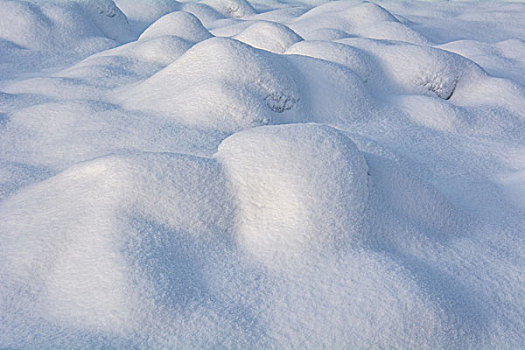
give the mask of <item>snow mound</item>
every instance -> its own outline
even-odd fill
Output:
[[[150,0],[146,1],[126,0],[117,0],[115,1],[118,6],[126,15],[131,20],[137,22],[142,29],[148,26],[161,17],[172,12],[177,11],[181,9],[182,4],[175,0]]]
[[[99,55],[107,55],[105,54],[130,57],[140,61],[159,64],[164,67],[173,62],[177,59],[193,45],[185,40],[178,37],[170,36],[164,36],[142,41],[133,42],[105,52]]]
[[[160,18],[143,32],[139,38],[139,40],[145,40],[162,36],[169,35],[177,36],[183,39],[193,42],[197,42],[211,38],[212,36],[202,24],[199,19],[192,14],[182,11],[176,11]]]
[[[58,1],[42,2],[36,1],[32,2],[0,1],[0,38],[24,48],[36,50],[56,50],[73,49],[93,53],[93,47],[110,46],[109,42],[100,39],[109,39],[123,42],[131,39],[126,17],[111,0],[82,0],[65,3]],[[99,41],[93,41],[96,37]]]
[[[293,109],[299,98],[299,92],[286,61],[269,53],[255,49],[238,41],[224,38],[213,38],[195,45],[175,62],[136,87],[119,92],[118,98],[126,109],[150,111],[160,113],[185,124],[225,131],[236,131],[246,128],[269,123],[283,112]]]
[[[521,129],[519,117],[525,116],[523,112],[517,110],[513,114],[505,110],[510,107],[504,106],[498,98],[499,106],[496,104],[491,106],[487,104],[485,107],[468,107],[459,103],[453,104],[448,101],[424,96],[410,95],[399,98],[399,106],[405,111],[407,115],[412,121],[428,128],[454,134],[473,135],[489,135],[496,136],[509,135],[519,133]],[[513,96],[507,96],[507,100],[512,102]],[[521,105],[525,108],[525,103]]]
[[[193,45],[189,42],[174,36],[164,36],[149,40],[137,41],[109,50],[93,55],[86,59],[70,67],[55,74],[55,76],[61,78],[76,79],[92,86],[108,88],[113,88],[133,83],[148,78],[177,59]]]
[[[239,18],[249,16],[257,14],[255,10],[248,1],[244,0],[202,0],[202,3],[207,5],[211,7],[223,15],[229,17]]]
[[[302,40],[301,37],[284,25],[272,22],[264,22],[260,21],[250,26],[233,38],[257,48],[277,53],[283,53],[290,46]]]
[[[349,8],[348,10],[342,12],[341,11],[339,15],[350,20],[354,24],[361,26],[381,22],[399,22],[389,11],[377,4],[365,1],[365,2]]]
[[[85,161],[111,154],[126,152],[137,152],[144,149],[154,152],[176,151],[187,153],[211,155],[215,152],[217,144],[223,139],[222,135],[213,136],[189,129],[154,116],[133,113],[119,109],[114,105],[97,101],[80,101],[73,96],[74,101],[47,102],[24,108],[8,114],[4,124],[0,124],[3,136],[0,140],[0,157],[14,166],[28,172],[34,171],[37,178],[40,173],[47,174],[66,169],[81,160]],[[97,86],[96,90],[107,91]],[[173,138],[173,133],[177,133],[177,138]],[[63,86],[59,90],[64,90],[68,88]]]
[[[96,25],[107,37],[122,42],[130,41],[132,37],[129,31],[127,17],[114,2],[113,0],[74,0],[81,6],[86,9],[86,13],[90,15],[91,18]],[[58,0],[58,3],[63,2],[63,0]]]
[[[472,62],[458,55],[430,47],[400,43],[395,45],[388,42],[357,38],[345,38],[337,41],[363,50],[376,58],[383,76],[389,78],[394,88],[405,93],[427,94],[434,95],[443,99],[450,99],[457,87],[463,85],[461,81],[473,79],[484,74],[480,68]],[[381,78],[379,85],[384,85],[384,78]]]
[[[167,328],[160,323],[151,324],[152,316],[165,315],[164,321],[178,322],[177,317],[184,318],[185,313],[200,314],[197,305],[210,298],[206,291],[214,275],[218,277],[219,255],[228,249],[227,226],[232,211],[220,168],[216,162],[200,158],[173,154],[143,154],[141,155],[107,157],[80,164],[13,197],[0,208],[3,262],[0,266],[5,286],[24,288],[16,297],[20,303],[19,315],[28,318],[22,325],[8,319],[5,331],[15,332],[10,336],[18,342],[31,341],[38,343],[42,334],[49,336],[59,327],[76,332],[102,332],[123,337],[133,333],[140,338],[156,326],[161,332]],[[41,346],[61,346],[55,342],[72,340],[60,335],[54,340],[47,338]],[[217,315],[223,330],[228,329],[226,317]],[[27,215],[25,227],[18,226],[17,219]],[[192,323],[187,321],[184,331],[192,333]],[[93,341],[96,335],[80,341]],[[201,193],[200,199],[193,198],[196,193]],[[26,245],[32,246],[30,250],[22,249]],[[79,220],[70,221],[72,214]],[[33,335],[36,326],[41,330]],[[159,204],[165,209],[156,210]],[[23,239],[17,238],[23,231]]]
[[[206,5],[202,3],[191,2],[187,2],[182,4],[181,10],[192,14],[198,18],[202,22],[204,26],[208,27],[212,25],[219,20],[224,19],[224,16],[211,7]]]
[[[335,37],[343,35],[343,33],[351,33],[355,35],[372,38],[405,41],[418,44],[427,44],[428,42],[424,36],[401,23],[388,11],[375,3],[365,2],[355,4],[341,3],[334,2],[325,4],[314,8],[296,19],[289,27],[305,38],[310,40],[314,40],[318,39],[322,32],[318,33],[318,31],[324,31],[323,36],[328,35]],[[332,31],[327,33],[328,30]]]
[[[431,299],[413,277],[391,260],[371,252],[357,252],[353,247],[367,232],[369,186],[366,161],[352,141],[340,132],[327,126],[304,124],[261,127],[233,135],[222,143],[214,159],[169,153],[143,153],[105,157],[77,164],[56,176],[21,191],[0,204],[0,249],[3,259],[0,269],[4,281],[0,287],[2,304],[12,311],[2,314],[6,326],[0,330],[3,345],[54,347],[134,347],[241,346],[296,346],[319,347],[337,344],[364,346],[380,343],[407,346],[414,343],[435,346],[446,344],[442,329],[449,327],[438,302]],[[380,335],[375,337],[365,320],[372,320]],[[307,329],[310,339],[305,342],[303,333]],[[325,337],[329,330],[336,340]],[[305,327],[296,329],[301,319]],[[414,314],[425,316],[421,322]]]
[[[480,65],[490,74],[494,76],[514,80],[525,86],[525,63],[522,57],[525,57],[525,41],[518,39],[511,39],[494,43],[483,42],[472,40],[461,40],[450,42],[437,47],[441,49],[456,53],[473,61]]]
[[[391,40],[400,41],[420,45],[430,45],[430,42],[422,35],[405,25],[399,22],[383,21],[385,22],[372,23],[369,25],[364,25],[359,30],[355,30],[354,33],[360,36],[367,37],[372,39]]]
[[[286,51],[286,54],[294,54],[307,56],[321,59],[341,64],[351,69],[365,82],[368,80],[372,70],[371,60],[365,53],[360,50],[350,46],[338,43],[326,41],[317,41],[307,40],[295,44]]]
[[[223,141],[216,156],[223,165],[235,196],[238,209],[237,232],[239,244],[270,268],[283,268],[337,252],[348,244],[353,234],[364,230],[368,197],[367,176],[367,165],[362,155],[351,140],[336,130],[328,127],[308,124],[262,127],[240,132]]]

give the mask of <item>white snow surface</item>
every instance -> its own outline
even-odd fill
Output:
[[[261,0],[0,0],[0,349],[42,349],[291,348],[520,349],[525,345],[525,2]]]

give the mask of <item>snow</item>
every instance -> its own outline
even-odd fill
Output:
[[[293,54],[321,59],[343,65],[349,68],[364,81],[368,81],[372,72],[372,67],[371,60],[366,54],[366,53],[354,47],[331,41],[319,40],[306,40],[295,44],[290,47],[286,51],[287,54]],[[338,36],[335,40],[339,39]]]
[[[286,62],[281,57],[273,57],[271,53],[257,50],[236,40],[225,38],[214,38],[196,44],[177,60],[145,81],[136,86],[119,91],[117,98],[126,109],[152,112],[160,114],[184,124],[230,132],[268,123],[271,116],[293,108],[298,97],[298,88],[289,73]]]
[[[303,39],[286,26],[273,22],[258,22],[250,26],[234,37],[235,39],[257,48],[277,53],[283,53],[290,46],[302,40]]]
[[[201,23],[199,19],[190,13],[182,11],[176,11],[162,17],[146,29],[139,38],[139,40],[149,39],[168,35],[175,36],[193,42],[199,42],[211,38],[212,36]]]
[[[353,235],[364,230],[368,197],[367,166],[363,156],[352,141],[335,129],[311,124],[290,124],[288,125],[259,127],[234,134],[220,144],[217,157],[223,165],[236,199],[238,210],[238,239],[246,251],[254,255],[266,265],[278,269],[287,268],[305,260],[316,260],[321,256],[325,258],[347,246]]]
[[[146,0],[0,0],[0,348],[416,348],[420,349],[519,348],[525,347],[525,200],[525,4],[519,2],[264,0]]]
[[[256,14],[255,10],[249,2],[245,0],[201,0],[202,3],[209,6],[217,11],[223,15],[227,17],[232,17],[239,18]]]
[[[181,9],[181,4],[174,0],[151,0],[145,1],[123,0],[117,0],[115,3],[126,15],[130,24],[134,26],[138,32],[141,32],[158,19],[163,16],[170,13]]]

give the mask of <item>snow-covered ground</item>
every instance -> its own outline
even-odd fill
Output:
[[[497,2],[436,2],[289,0],[211,0],[178,2],[171,0],[0,0],[0,348],[284,348],[369,348],[462,349],[525,348],[525,3]]]

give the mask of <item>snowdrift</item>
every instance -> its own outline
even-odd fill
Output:
[[[257,128],[235,134],[221,143],[217,156],[223,165],[237,198],[239,239],[241,245],[268,266],[279,269],[295,265],[295,261],[316,260],[319,255],[326,257],[345,248],[355,233],[365,230],[366,216],[366,204],[368,199],[367,166],[361,153],[348,138],[331,128],[305,124],[300,125],[272,126]]]
[[[1,27],[0,37],[22,48],[48,50],[55,50],[59,48],[73,50],[87,46],[94,46],[91,53],[103,49],[103,44],[110,45],[104,38],[120,42],[131,40],[126,15],[110,0],[82,0],[67,2],[57,0],[47,2],[35,0],[29,2],[7,1],[1,1]],[[87,43],[78,45],[78,41]],[[97,46],[96,38],[99,38]]]
[[[301,37],[284,25],[272,22],[259,22],[250,26],[234,37],[235,39],[250,45],[254,47],[277,53],[283,53],[290,46],[302,40]]]
[[[162,17],[146,29],[139,38],[139,40],[151,39],[168,35],[176,36],[191,42],[198,42],[213,37],[202,24],[199,19],[190,13],[182,11],[176,11]]]
[[[416,348],[420,349],[521,348],[525,347],[524,221],[525,168],[524,5],[517,3],[418,3],[308,0],[254,1],[0,0],[0,348],[154,348]]]
[[[372,345],[348,336],[359,330],[366,331],[360,320],[373,317],[385,331],[401,333],[399,326],[393,327],[394,317],[405,327],[413,321],[403,321],[401,309],[424,312],[428,319],[412,335],[432,344],[447,341],[442,333],[433,330],[435,323],[450,326],[445,319],[440,319],[440,307],[417,288],[397,302],[392,286],[397,290],[411,284],[411,276],[401,271],[389,276],[388,283],[375,280],[386,274],[384,262],[371,254],[364,284],[374,283],[378,294],[369,296],[365,303],[386,303],[399,313],[379,322],[379,314],[355,310],[351,296],[366,294],[369,287],[350,286],[342,282],[354,278],[352,265],[363,258],[359,249],[369,222],[368,168],[364,156],[347,136],[333,128],[312,124],[260,127],[239,133],[224,140],[213,159],[171,153],[110,156],[82,163],[11,197],[0,206],[4,288],[24,290],[16,296],[17,315],[25,320],[22,326],[9,317],[5,333],[14,345],[64,346],[91,333],[79,342],[87,346],[100,341],[99,337],[117,336],[128,338],[133,334],[150,347],[233,344],[236,346],[283,344],[291,347],[305,342],[295,330],[296,316],[305,320],[311,337],[308,346],[333,344],[324,337],[329,328],[337,336],[337,344]],[[253,327],[243,310],[259,309],[258,302],[266,306],[258,312],[262,325]],[[223,314],[224,302],[239,304],[240,311]],[[205,329],[190,322],[214,315]],[[200,343],[187,343],[187,334],[198,334]],[[47,337],[61,328],[66,335],[50,339]],[[250,286],[237,285],[253,278],[261,279]],[[326,304],[313,308],[318,298],[326,299]],[[307,289],[313,294],[304,299],[299,296]],[[123,345],[117,337],[108,344]],[[270,339],[262,338],[260,332],[271,333]],[[328,289],[318,289],[319,278]],[[405,341],[395,343],[402,347],[411,343]],[[28,217],[21,228],[19,218]],[[217,343],[217,333],[226,338]],[[255,283],[262,292],[251,289]],[[431,197],[425,202],[434,205]]]
[[[298,87],[290,74],[287,62],[266,52],[260,51],[232,39],[214,38],[195,45],[176,61],[141,84],[121,92],[119,98],[123,100],[122,105],[128,109],[149,111],[164,114],[186,124],[231,132],[269,123],[271,117],[294,108],[299,98]]]

